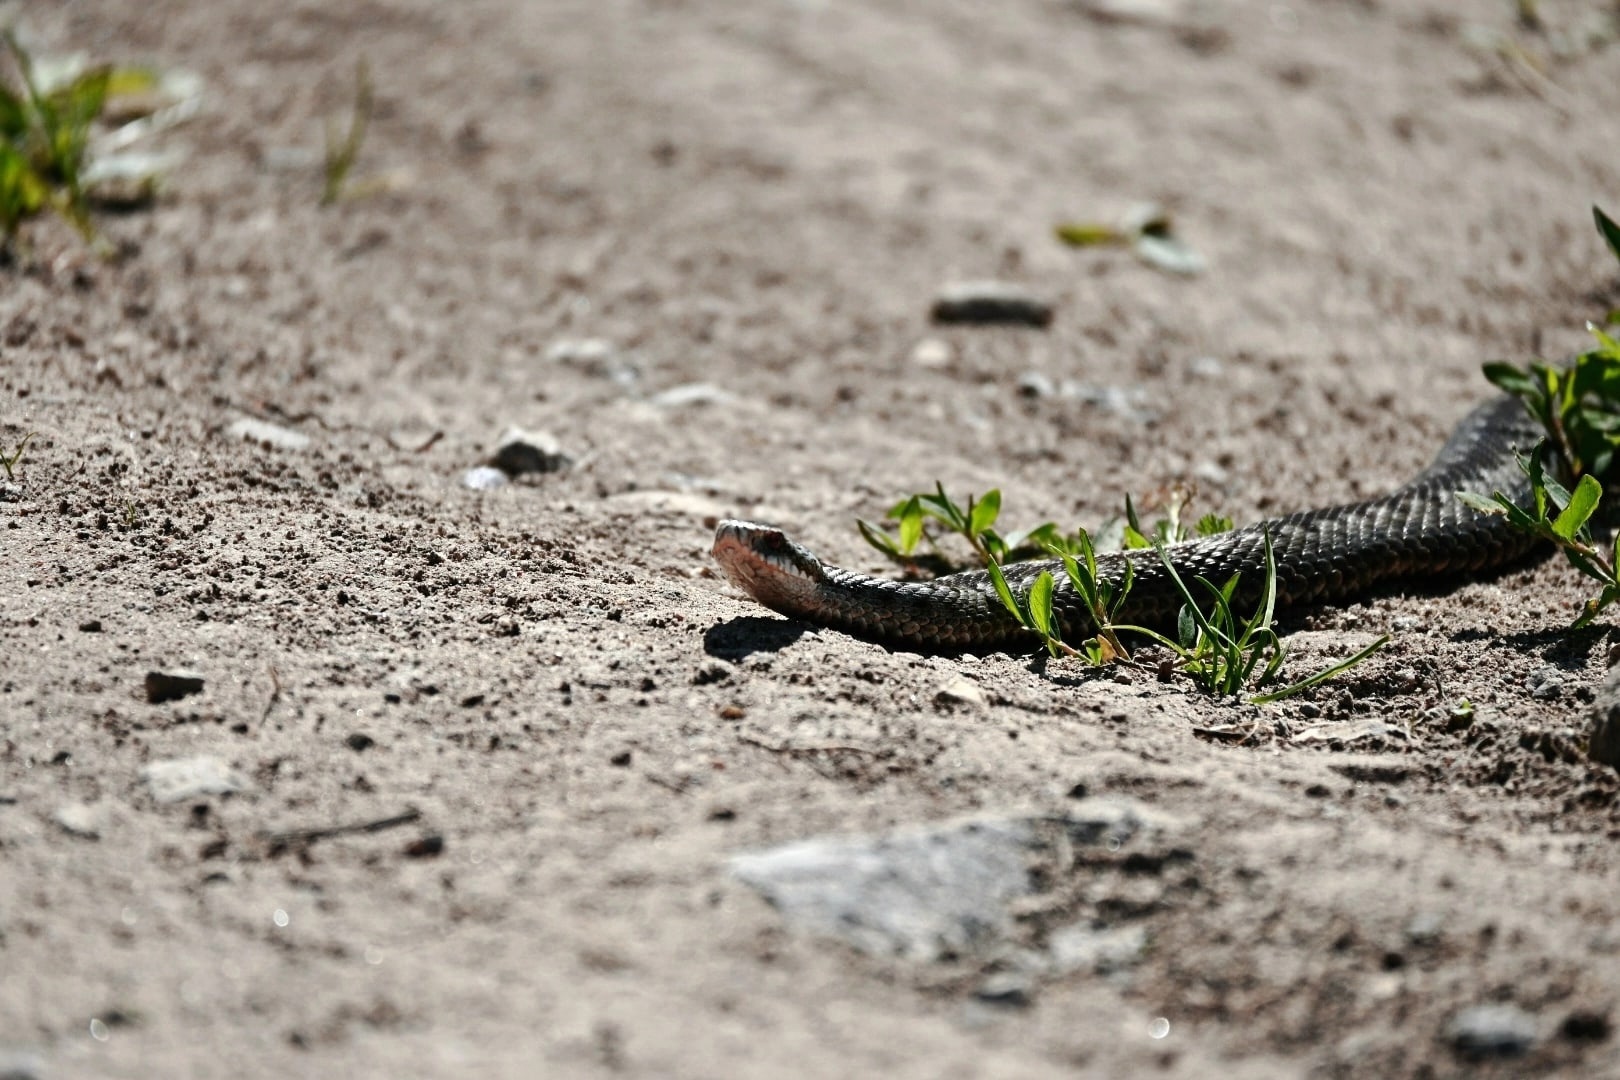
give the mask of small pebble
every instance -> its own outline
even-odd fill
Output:
[[[345,742],[350,749],[356,752],[362,752],[375,746],[375,739],[366,733],[360,732],[354,732],[346,737]]]
[[[1221,360],[1215,356],[1201,355],[1188,360],[1188,373],[1196,377],[1210,379],[1219,378],[1223,373],[1224,367]]]
[[[1409,920],[1404,930],[1405,939],[1412,945],[1423,946],[1434,945],[1441,940],[1444,927],[1444,919],[1440,914],[1433,912],[1419,912]]]
[[[205,682],[200,675],[187,671],[179,671],[163,672],[154,670],[147,673],[144,682],[144,689],[148,702],[156,704],[179,700],[183,698],[203,691]]]
[[[987,977],[975,991],[974,996],[978,1002],[1005,1008],[1026,1008],[1032,1003],[1034,986],[1029,976],[1013,972],[1001,972]]]
[[[103,629],[101,621],[97,619],[92,619],[80,623],[78,628],[81,632],[88,633],[99,633]]]
[[[404,849],[404,854],[411,858],[426,858],[439,856],[444,851],[445,841],[441,835],[428,835],[409,842]]]
[[[948,342],[935,338],[928,338],[920,341],[915,345],[911,353],[911,362],[920,367],[931,369],[941,369],[949,366],[953,358],[953,350]]]
[[[652,396],[649,400],[652,405],[662,408],[678,408],[707,405],[724,405],[735,401],[734,395],[710,383],[689,383],[670,388]]]
[[[103,826],[103,813],[100,806],[80,803],[69,803],[58,807],[53,816],[54,822],[68,834],[89,839],[99,839]]]
[[[572,458],[562,452],[559,442],[548,433],[510,427],[499,438],[496,451],[487,464],[511,476],[529,473],[546,473],[564,470],[572,464]]]
[[[960,706],[981,709],[987,705],[987,698],[981,688],[961,675],[954,675],[937,690],[933,700],[937,708],[948,709]]]
[[[1023,396],[1036,399],[1052,397],[1057,391],[1056,386],[1048,376],[1038,371],[1028,371],[1019,377],[1017,385],[1018,390]]]
[[[1532,698],[1540,700],[1549,700],[1557,698],[1561,694],[1563,682],[1562,674],[1557,668],[1548,666],[1534,670],[1526,680]]]
[[[552,343],[545,351],[544,358],[546,362],[580,367],[594,374],[606,373],[609,362],[613,360],[616,350],[611,342],[600,338],[585,338],[581,339],[563,339]]]
[[[1528,1052],[1536,1041],[1537,1023],[1534,1017],[1515,1005],[1504,1003],[1494,1003],[1472,1006],[1457,1014],[1447,1026],[1446,1036],[1453,1048],[1466,1057],[1477,1059],[1520,1056]]]
[[[310,437],[298,431],[252,418],[242,418],[232,423],[226,430],[230,437],[273,449],[292,451],[301,451],[307,449],[311,442]]]
[[[493,490],[509,484],[509,477],[499,469],[488,466],[478,466],[466,471],[461,478],[462,485],[471,490],[480,491]]]
[[[1043,328],[1049,326],[1053,317],[1052,303],[1035,296],[1023,287],[1012,283],[993,281],[950,283],[938,293],[932,308],[932,319],[937,323],[1020,324]]]

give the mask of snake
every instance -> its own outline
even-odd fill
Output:
[[[1457,492],[1500,493],[1520,506],[1533,496],[1519,454],[1533,452],[1544,433],[1519,399],[1503,396],[1475,407],[1459,422],[1431,464],[1409,482],[1381,497],[1273,517],[1227,532],[1165,545],[1163,558],[1152,548],[1097,554],[1095,579],[1117,591],[1130,568],[1132,584],[1110,622],[1171,627],[1186,600],[1169,567],[1192,589],[1198,577],[1220,587],[1236,576],[1233,607],[1256,603],[1263,594],[1269,540],[1275,571],[1276,611],[1347,601],[1381,585],[1492,571],[1525,559],[1540,542],[1499,515],[1483,514],[1456,499]],[[828,564],[774,525],[729,518],[717,524],[712,554],[728,579],[757,602],[783,616],[896,648],[925,652],[1013,651],[1038,640],[1003,603],[987,571],[968,570],[919,581],[882,578]],[[1013,595],[1024,595],[1042,572],[1054,575],[1053,614],[1063,640],[1078,641],[1098,632],[1090,607],[1055,558],[1009,563],[1001,569]]]

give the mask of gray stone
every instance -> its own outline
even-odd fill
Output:
[[[248,787],[248,781],[221,759],[206,754],[189,758],[164,760],[151,763],[141,770],[141,777],[159,803],[174,803],[206,795],[236,793]]]
[[[1540,700],[1548,700],[1558,698],[1562,692],[1563,678],[1562,672],[1555,667],[1543,666],[1531,672],[1527,680],[1527,685],[1533,698]]]
[[[1092,797],[1075,802],[1066,815],[1014,818],[982,818],[866,836],[816,838],[734,857],[729,867],[735,876],[760,892],[790,923],[812,933],[838,938],[865,952],[925,961],[991,951],[1011,934],[1010,902],[1033,891],[1028,866],[1067,845],[1118,847],[1142,830],[1168,828],[1170,824],[1131,800]]]
[[[1053,319],[1053,305],[1018,284],[996,281],[973,281],[947,284],[937,295],[932,308],[932,319],[937,323],[1020,324],[1046,328]]]
[[[1588,754],[1592,760],[1620,768],[1620,666],[1614,663],[1615,657],[1611,655],[1611,666],[1604,682],[1599,689],[1591,712],[1593,725],[1588,747]]]
[[[1008,902],[1030,891],[1026,857],[1036,838],[1033,828],[1021,821],[973,821],[939,828],[901,831],[878,837],[820,838],[733,858],[731,872],[764,895],[788,921],[817,934],[839,938],[867,953],[923,960],[980,952],[1009,932]]]
[[[1469,1007],[1456,1015],[1447,1026],[1446,1037],[1455,1050],[1467,1057],[1479,1059],[1485,1058],[1522,1056],[1532,1048],[1537,1039],[1537,1022],[1533,1016],[1514,1005],[1505,1003],[1492,1003]]]
[[[1414,915],[1408,922],[1404,930],[1404,936],[1410,944],[1418,946],[1431,946],[1439,943],[1442,938],[1445,925],[1444,917],[1434,912],[1421,912]]]
[[[227,434],[233,438],[253,443],[270,448],[289,451],[301,451],[307,449],[311,442],[309,436],[295,430],[252,418],[241,418],[227,427]]]
[[[54,822],[68,834],[88,839],[99,839],[103,828],[104,813],[101,805],[78,803],[68,803],[58,807],[53,816]]]

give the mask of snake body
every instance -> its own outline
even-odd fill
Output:
[[[1537,542],[1499,517],[1477,513],[1454,498],[1457,491],[1501,492],[1520,504],[1529,496],[1528,482],[1514,455],[1532,450],[1541,429],[1516,399],[1503,397],[1474,409],[1459,424],[1432,464],[1407,484],[1380,498],[1272,518],[1228,533],[1173,544],[1165,550],[1188,586],[1199,575],[1219,586],[1239,574],[1238,611],[1251,610],[1264,578],[1264,542],[1268,534],[1274,548],[1277,609],[1346,599],[1381,583],[1487,570],[1524,557]],[[729,519],[718,525],[712,553],[730,580],[764,606],[787,616],[892,646],[925,651],[963,651],[1028,646],[1032,637],[1002,605],[986,572],[972,570],[917,583],[882,579],[826,564],[774,526]],[[1118,584],[1129,559],[1136,580],[1115,622],[1148,625],[1171,624],[1184,601],[1154,550],[1099,554],[1098,579]],[[1052,606],[1066,641],[1078,641],[1096,632],[1093,620],[1056,559],[1008,564],[1003,573],[1016,595],[1046,570],[1057,580]]]

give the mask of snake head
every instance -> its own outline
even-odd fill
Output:
[[[711,553],[732,583],[768,607],[786,614],[804,610],[804,605],[827,579],[821,561],[777,527],[739,520],[725,520],[718,525]]]

